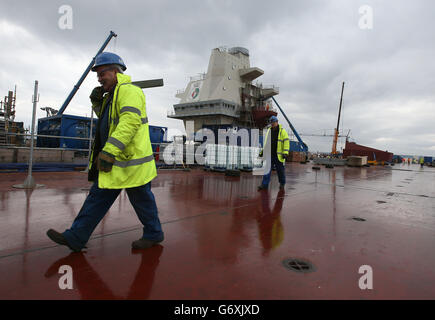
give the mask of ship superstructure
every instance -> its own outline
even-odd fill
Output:
[[[207,72],[191,78],[186,88],[177,92],[176,97],[180,99],[179,103],[174,105],[174,110],[168,113],[168,117],[183,120],[186,127],[186,121],[193,120],[195,132],[204,127],[213,126],[228,126],[248,128],[263,128],[271,115],[278,115],[272,104],[271,97],[279,93],[279,88],[275,86],[264,86],[258,82],[252,83],[265,72],[257,67],[250,67],[249,50],[241,47],[226,48],[220,47],[212,50]]]

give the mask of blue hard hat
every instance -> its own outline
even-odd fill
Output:
[[[127,67],[126,66],[123,61],[121,57],[116,54],[109,52],[103,52],[99,54],[98,54],[95,59],[95,63],[91,70],[96,72],[96,68],[100,66],[105,65],[115,64],[121,66],[122,70],[125,71]]]
[[[269,119],[270,124],[271,123],[276,122],[278,122],[278,118],[275,116],[271,116]]]

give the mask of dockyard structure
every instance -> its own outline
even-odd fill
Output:
[[[0,145],[6,146],[9,145],[15,145],[19,146],[24,145],[24,136],[10,135],[13,134],[24,134],[23,122],[15,122],[15,116],[16,90],[16,86],[14,91],[8,91],[8,94],[5,96],[3,101],[0,101]]]

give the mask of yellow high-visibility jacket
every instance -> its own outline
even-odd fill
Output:
[[[102,150],[115,156],[115,162],[110,172],[99,171],[98,176],[98,184],[99,188],[112,189],[120,189],[141,186],[149,182],[157,176],[157,172],[150,140],[145,98],[141,88],[131,84],[131,77],[117,72],[118,82],[114,90],[114,94],[111,105],[106,107],[110,107],[108,120],[109,122],[109,132],[108,139]],[[93,105],[94,110],[99,118],[103,113],[104,109],[97,105]],[[94,151],[93,149],[90,159],[89,168],[93,165]],[[105,106],[107,95],[104,98],[102,106]]]
[[[285,157],[289,154],[290,144],[288,134],[284,128],[279,124],[279,130],[277,146],[277,156],[279,161],[285,163]],[[270,132],[271,128],[269,128],[266,134],[266,137],[263,144],[265,147],[266,143],[271,143],[271,141],[268,141],[269,135],[270,137]]]

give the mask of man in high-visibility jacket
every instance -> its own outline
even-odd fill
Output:
[[[145,97],[141,89],[131,84],[131,77],[122,73],[126,68],[124,62],[118,55],[108,52],[103,52],[97,56],[92,71],[96,72],[98,80],[102,86],[94,89],[90,96],[93,108],[99,119],[89,165],[88,180],[94,183],[78,215],[75,219],[70,229],[60,233],[52,229],[48,230],[47,234],[50,239],[59,244],[68,246],[72,251],[79,251],[84,248],[92,233],[98,224],[105,215],[120,193],[125,188],[131,203],[139,219],[143,225],[143,234],[140,239],[132,243],[132,249],[145,249],[162,242],[164,237],[154,196],[151,190],[151,182],[157,175],[149,133],[149,128],[145,105]]]
[[[276,116],[272,116],[269,120],[271,124],[271,128],[269,128],[266,134],[266,138],[264,140],[264,146],[270,142],[270,152],[271,162],[270,171],[263,176],[262,184],[258,188],[258,190],[266,190],[270,182],[271,172],[272,167],[275,166],[277,172],[281,191],[285,188],[286,179],[285,176],[285,158],[289,153],[289,149],[290,144],[288,134],[284,128],[278,123],[278,119]]]

